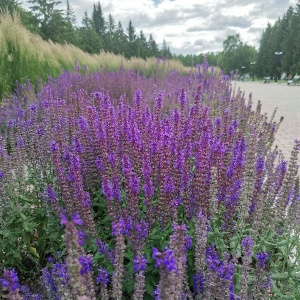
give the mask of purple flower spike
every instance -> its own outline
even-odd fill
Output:
[[[4,269],[3,272],[3,276],[4,277],[0,278],[0,282],[2,286],[3,287],[7,288],[10,292],[15,292],[20,286],[17,274],[14,269],[10,270]]]
[[[145,271],[146,270],[147,260],[145,257],[141,256],[137,256],[134,260],[134,270],[137,274],[138,273],[142,271]]]
[[[78,121],[78,126],[80,130],[84,130],[87,129],[88,125],[86,118],[82,116],[79,116]]]
[[[60,217],[61,219],[60,225],[61,224],[62,225],[66,225],[67,221],[67,219],[65,215],[63,214],[62,213]]]
[[[59,146],[57,142],[53,141],[50,141],[50,151],[53,152],[58,151],[59,150]]]
[[[87,273],[92,272],[92,257],[88,257],[84,255],[83,255],[79,257],[78,260],[80,263],[82,267],[80,271],[80,274],[83,275]]]
[[[262,251],[262,252],[257,253],[256,258],[257,258],[259,262],[259,265],[262,269],[269,258],[269,256],[267,252],[266,251]]]
[[[174,259],[174,254],[172,250],[166,249],[164,252],[160,253],[157,248],[153,247],[153,252],[152,257],[155,261],[155,267],[164,266],[169,272],[173,271],[177,271],[175,257]]]
[[[251,256],[252,254],[251,248],[253,247],[253,243],[252,239],[248,236],[246,237],[242,240],[241,245],[243,248],[243,249],[248,256]]]
[[[52,186],[53,185],[48,184],[46,188],[45,194],[46,194],[51,203],[55,203],[56,198],[57,196]]]
[[[96,280],[97,284],[101,284],[107,286],[109,282],[109,275],[107,271],[103,268],[99,268],[98,271],[98,275]]]
[[[73,222],[74,224],[82,226],[83,224],[83,222],[80,218],[79,214],[77,213],[75,214],[74,214],[73,218]]]
[[[203,271],[198,271],[193,277],[193,284],[194,290],[196,295],[200,295],[198,294],[203,293],[204,289],[205,278],[202,272]]]

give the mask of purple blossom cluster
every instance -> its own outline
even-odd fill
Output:
[[[269,258],[269,254],[265,251],[263,251],[258,253],[257,252],[256,257],[259,263],[259,265],[262,269],[264,267]]]
[[[152,258],[155,260],[155,267],[164,267],[169,272],[173,271],[177,271],[176,265],[176,261],[174,257],[173,251],[169,249],[165,249],[163,252],[159,252],[157,248],[154,247],[153,250]]]
[[[50,79],[29,104],[26,99],[3,108],[1,118],[5,123],[0,142],[0,199],[6,199],[21,190],[20,184],[25,177],[24,166],[35,175],[40,188],[41,207],[47,207],[47,214],[55,213],[65,227],[66,262],[54,264],[51,272],[46,268],[42,270],[42,279],[47,289],[59,293],[56,277],[60,284],[74,286],[69,292],[93,299],[97,296],[92,282],[93,264],[98,270],[96,281],[103,299],[122,299],[122,285],[134,278],[134,299],[142,299],[145,290],[151,254],[160,276],[155,295],[157,299],[191,298],[192,293],[209,298],[211,294],[235,300],[235,294],[248,295],[234,286],[233,279],[238,262],[234,255],[230,256],[207,241],[214,236],[214,226],[219,226],[227,248],[231,247],[233,237],[238,236],[237,248],[242,247],[241,261],[243,265],[240,286],[247,290],[255,238],[248,236],[241,239],[241,230],[254,226],[255,233],[261,234],[266,227],[276,230],[285,222],[285,214],[297,209],[299,194],[296,183],[299,146],[297,142],[289,164],[279,156],[277,150],[270,150],[279,123],[269,123],[260,113],[260,106],[253,112],[251,97],[247,103],[242,93],[233,89],[228,76],[221,75],[208,76],[208,67],[205,63],[198,72],[183,76],[174,72],[160,78],[148,78],[122,70],[115,73],[92,73],[65,72],[55,81]],[[0,283],[12,293],[18,289],[19,285],[15,272],[5,270]],[[264,251],[257,253],[256,257],[262,272],[268,263],[269,254]],[[86,254],[88,248],[96,249],[98,260]],[[160,235],[166,236],[166,242],[156,237]],[[19,95],[28,93],[20,90]],[[7,185],[13,193],[9,194]]]

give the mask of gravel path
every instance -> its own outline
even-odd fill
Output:
[[[270,118],[275,108],[278,107],[275,119],[278,122],[281,116],[285,117],[276,135],[274,145],[278,145],[279,149],[283,152],[285,158],[290,159],[290,154],[294,145],[294,139],[300,139],[300,86],[289,86],[285,84],[279,84],[271,83],[267,84],[252,82],[239,82],[233,81],[232,84],[236,86],[236,88],[240,87],[241,91],[245,91],[246,100],[250,92],[252,92],[252,99],[256,107],[258,99],[262,104],[262,113],[267,113],[268,118]]]

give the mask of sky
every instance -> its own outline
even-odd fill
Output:
[[[257,48],[263,31],[267,27],[268,22],[272,24],[287,11],[289,6],[295,6],[296,0],[193,0],[100,0],[100,2],[105,19],[108,20],[108,14],[112,15],[116,23],[121,22],[125,31],[130,19],[137,33],[142,29],[147,38],[152,34],[156,42],[161,46],[164,39],[165,39],[172,53],[179,54],[194,54],[223,51],[223,41],[230,35],[240,34],[241,41]],[[68,0],[75,13],[77,20],[77,24],[80,25],[85,9],[91,17],[94,3],[98,3],[98,0]]]

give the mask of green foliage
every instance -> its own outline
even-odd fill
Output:
[[[267,76],[275,77],[285,72],[287,76],[289,75],[294,76],[295,74],[300,72],[300,51],[299,47],[300,41],[300,22],[299,3],[295,7],[289,7],[285,14],[276,21],[274,25],[268,24],[267,28],[264,31],[260,42],[260,46],[257,61],[257,72],[260,77]],[[280,52],[280,55],[276,55],[275,52]]]
[[[57,252],[63,250],[64,243],[62,238],[63,234],[63,230],[59,224],[58,218],[54,215],[48,204],[43,202],[39,196],[41,188],[36,181],[31,178],[19,184],[19,190],[11,190],[11,185],[6,185],[6,189],[10,191],[9,203],[7,208],[2,215],[0,234],[0,267],[12,268],[15,267],[22,276],[34,278],[38,277],[41,267],[45,266],[46,262],[48,256]]]
[[[252,69],[251,68],[251,62],[255,62],[257,53],[254,47],[248,45],[243,43],[240,39],[240,34],[234,35],[229,35],[223,43],[223,47],[224,49],[222,53],[222,58],[220,64],[221,69],[227,74],[231,71],[235,71],[237,70],[241,73],[250,73]]]

